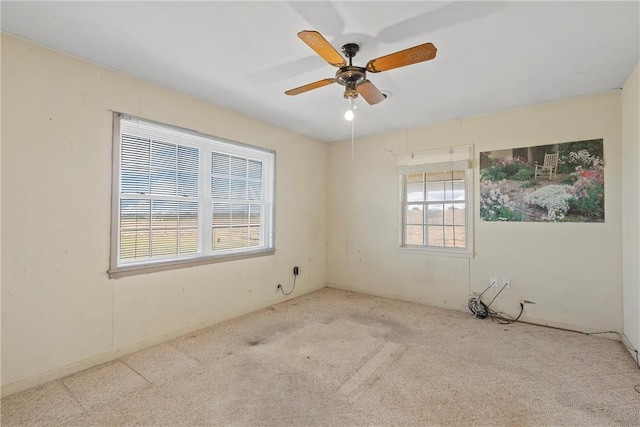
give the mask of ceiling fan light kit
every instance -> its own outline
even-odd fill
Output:
[[[353,100],[360,95],[371,105],[375,105],[386,99],[387,95],[379,90],[366,76],[367,71],[377,73],[433,59],[436,55],[437,49],[431,42],[423,44],[374,59],[369,61],[365,67],[354,66],[352,61],[360,48],[357,43],[348,43],[342,46],[342,52],[348,60],[348,65],[339,53],[318,31],[302,31],[298,33],[298,37],[332,66],[338,67],[334,78],[328,78],[285,91],[286,95],[296,95],[334,83],[338,83],[345,87],[343,96],[350,101],[352,107],[350,110],[352,114],[354,107]]]
[[[355,105],[353,98],[349,98],[349,105],[350,103],[349,109],[345,112],[344,117],[346,120],[350,122],[354,120],[355,116],[355,110],[357,109],[357,105]]]
[[[349,109],[345,112],[344,116],[345,120],[349,121],[349,122],[353,121],[355,117],[355,113],[353,109]]]

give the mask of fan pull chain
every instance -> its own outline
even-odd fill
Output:
[[[354,132],[355,120],[352,120],[351,123],[351,160],[353,163],[354,159]]]

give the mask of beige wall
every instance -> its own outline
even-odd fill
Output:
[[[87,367],[180,333],[283,300],[275,285],[291,286],[293,265],[301,266],[295,296],[325,286],[326,189],[327,149],[325,144],[184,95],[3,35],[2,48],[2,383],[5,394]],[[106,273],[109,263],[112,125],[111,109],[277,151],[276,255],[109,280]]]
[[[514,285],[500,296],[495,307],[516,314],[521,297],[538,302],[526,308],[524,320],[580,330],[623,330],[623,269],[625,276],[624,329],[638,344],[639,286],[638,224],[640,155],[638,148],[638,68],[626,83],[624,90],[357,139],[352,162],[350,141],[327,145],[178,93],[3,35],[2,40],[2,390],[4,395],[50,380],[218,321],[281,301],[274,285],[290,283],[292,266],[302,268],[295,296],[329,285],[465,311],[469,293],[485,289],[490,276],[509,277]],[[106,276],[109,258],[112,124],[112,109],[277,151],[277,255],[110,280]],[[478,191],[475,187],[475,258],[424,255],[399,250],[399,191],[395,156],[414,151],[473,143],[476,183],[478,179],[477,163],[480,152],[593,138],[605,138],[606,223],[602,224],[488,223],[478,221]],[[625,256],[623,265],[621,230],[625,230]]]
[[[609,93],[518,109],[358,139],[355,145],[355,160],[351,162],[351,140],[332,144],[329,152],[328,281],[333,286],[456,309],[464,310],[471,293],[485,289],[491,276],[511,279],[512,287],[501,294],[493,308],[517,315],[520,298],[536,301],[537,305],[527,305],[523,319],[537,323],[589,331],[622,330],[621,179],[621,99],[620,90]],[[475,152],[474,167],[475,183],[479,178],[478,165],[479,152],[574,141],[595,138],[604,138],[606,223],[497,223],[480,221],[477,184],[475,190],[475,257],[471,259],[403,251],[399,249],[400,199],[396,163],[396,155],[450,146],[473,144]]]
[[[636,349],[640,349],[640,65],[638,65],[628,79],[623,87],[622,100],[622,173],[623,180],[622,195],[623,259],[623,297],[624,333]]]

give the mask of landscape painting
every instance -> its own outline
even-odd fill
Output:
[[[480,152],[480,218],[484,221],[572,222],[604,222],[604,172],[603,139],[588,140],[484,152]]]

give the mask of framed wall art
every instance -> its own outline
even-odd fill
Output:
[[[480,218],[484,221],[572,222],[604,222],[604,172],[603,139],[588,140],[484,152],[480,152]]]

